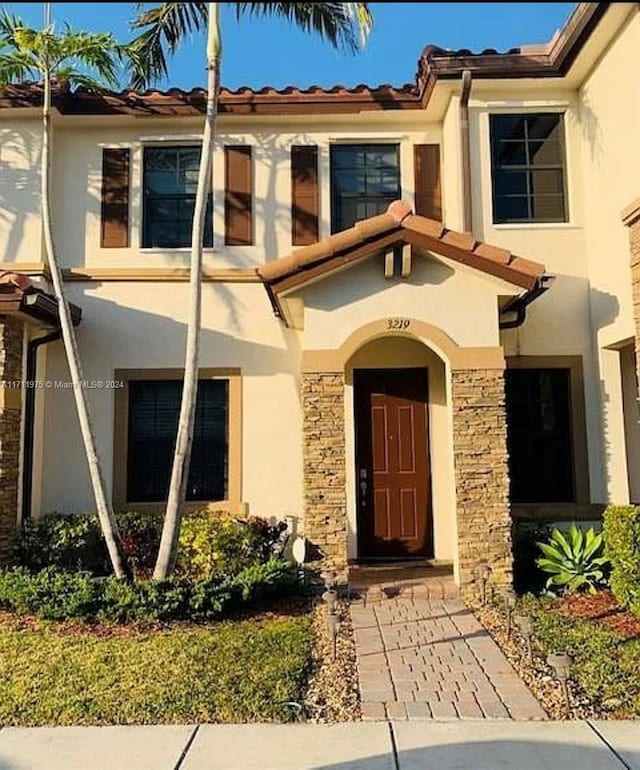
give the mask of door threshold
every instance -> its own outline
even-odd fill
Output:
[[[379,570],[404,569],[414,567],[434,568],[453,567],[453,561],[430,558],[419,557],[411,559],[405,558],[391,559],[387,557],[378,558],[360,559],[349,561],[349,568],[357,571],[360,567],[367,570]]]

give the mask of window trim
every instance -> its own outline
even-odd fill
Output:
[[[575,228],[570,201],[570,188],[569,169],[570,153],[567,132],[567,108],[555,105],[546,109],[542,106],[538,108],[524,109],[514,105],[508,108],[500,109],[487,109],[487,136],[489,160],[489,204],[491,215],[491,225],[498,229],[551,228]],[[563,154],[562,179],[563,183],[564,219],[560,220],[544,220],[530,219],[506,221],[497,221],[495,213],[494,159],[491,127],[492,117],[502,117],[513,115],[525,117],[539,115],[555,115],[561,117],[561,147]],[[531,166],[523,166],[523,169],[531,169]]]
[[[334,148],[370,148],[373,146],[380,146],[391,147],[396,149],[398,182],[397,195],[394,196],[393,200],[402,198],[402,141],[398,139],[397,141],[390,140],[374,141],[361,141],[346,138],[343,140],[334,140],[329,143],[328,173],[329,181],[328,189],[329,195],[329,233],[334,234],[343,230],[334,229],[336,214],[336,210],[333,180],[333,156]]]
[[[571,356],[538,356],[526,355],[522,356],[505,356],[506,369],[569,369],[569,414],[573,460],[574,486],[574,501],[566,503],[510,503],[518,508],[529,506],[541,508],[558,505],[569,506],[578,504],[582,505],[590,503],[590,487],[584,387],[583,357],[579,355]]]
[[[129,396],[129,382],[137,380],[183,380],[185,370],[178,368],[165,369],[115,369],[114,380],[123,382],[123,387],[115,390],[114,407],[113,481],[112,490],[114,507],[148,511],[162,511],[166,505],[162,502],[131,502],[127,500],[127,487]],[[240,368],[199,368],[199,379],[225,379],[229,381],[228,394],[228,446],[227,499],[222,501],[190,501],[185,504],[185,510],[199,510],[203,508],[214,510],[228,510],[236,515],[242,513],[243,505],[241,500],[242,482],[242,376]]]

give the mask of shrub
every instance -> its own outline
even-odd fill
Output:
[[[54,568],[50,567],[34,574],[23,568],[16,568],[0,574],[0,606],[20,614],[33,613],[44,619],[62,619],[69,618],[88,619],[94,616],[99,606],[101,593],[99,580],[84,572],[62,572]]]
[[[555,528],[548,543],[539,542],[538,546],[544,555],[535,561],[542,571],[551,574],[546,583],[546,588],[559,587],[574,591],[585,589],[594,594],[597,586],[603,583],[605,575],[604,571],[610,560],[603,554],[604,542],[602,533],[596,533],[593,528],[584,532],[572,523],[566,536],[559,529]]]
[[[113,621],[119,623],[142,622],[164,622],[189,617],[189,585],[178,580],[169,580],[157,583],[146,581],[127,583],[112,577],[104,582],[97,618],[103,621]]]
[[[616,598],[621,605],[640,615],[640,506],[609,506],[604,513],[604,536],[606,544],[606,553],[611,561],[612,569],[610,581],[611,588]]]
[[[124,552],[137,578],[149,578],[152,573],[158,553],[163,523],[163,514],[154,512],[139,512],[132,511],[117,513],[117,519],[122,539]]]
[[[246,567],[267,562],[272,556],[278,554],[286,524],[280,522],[273,525],[257,516],[242,522],[223,512],[202,511],[188,514],[183,519],[179,551],[178,571],[194,580],[202,580],[217,575],[236,575]],[[100,576],[111,575],[111,567],[97,517],[91,514],[79,514],[67,515],[54,513],[24,523],[14,548],[12,563],[35,572],[51,567],[64,571],[85,571]],[[159,546],[163,520],[162,513],[146,512],[120,512],[117,516],[125,553],[137,578],[146,579],[151,576]]]
[[[30,519],[24,522],[16,540],[11,561],[34,572],[50,567],[54,567],[64,571],[88,571],[98,575],[107,575],[111,570],[106,549],[96,517],[88,514],[67,514],[53,513],[37,519]]]
[[[110,621],[119,623],[142,622],[166,622],[176,620],[208,620],[217,619],[240,607],[253,605],[276,593],[288,593],[296,583],[291,566],[279,559],[273,559],[264,564],[251,566],[234,576],[217,576],[193,583],[184,578],[174,578],[163,582],[139,581],[128,583],[112,577],[106,578],[96,577],[84,572],[67,573],[51,567],[33,574],[24,568],[19,567],[0,573],[0,608],[22,614],[35,614],[44,619],[71,619]]]
[[[554,600],[526,598],[522,603],[523,610],[533,618],[535,638],[545,652],[566,651],[571,655],[574,661],[570,675],[600,707],[624,717],[640,714],[640,638],[623,638],[610,629],[581,618],[567,617],[554,610]]]
[[[182,524],[179,544],[178,569],[197,581],[219,575],[236,575],[248,566],[264,563],[277,552],[286,524],[282,522],[272,525],[267,521],[253,517],[245,521],[236,519],[225,513],[202,511],[185,517]]]

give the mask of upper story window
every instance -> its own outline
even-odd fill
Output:
[[[493,223],[546,222],[567,222],[566,179],[563,114],[556,113],[522,114],[498,114],[490,116],[490,129],[493,201]]]
[[[143,171],[143,247],[153,247],[176,248],[191,246],[192,221],[196,194],[200,155],[200,147],[144,147]],[[212,214],[212,200],[210,194],[207,206],[203,244],[206,247],[213,247]]]
[[[400,181],[399,144],[367,144],[363,145],[335,145],[331,147],[331,232],[337,232],[353,226],[356,221],[385,212],[390,203],[400,197]]]

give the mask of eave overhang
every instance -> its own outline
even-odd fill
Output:
[[[59,328],[59,317],[57,300],[51,295],[35,287],[29,277],[19,272],[0,271],[0,315],[17,313],[34,322],[55,329]],[[73,325],[77,326],[80,322],[82,317],[82,309],[73,303],[69,303],[70,311]]]
[[[534,293],[538,296],[540,287],[548,280],[544,265],[515,255],[509,251],[477,240],[471,233],[464,233],[448,229],[440,222],[415,214],[404,201],[394,201],[385,213],[359,222],[353,227],[296,250],[285,256],[258,268],[258,273],[264,284],[275,313],[289,326],[293,325],[291,308],[287,306],[287,300],[291,294],[309,285],[357,264],[377,253],[390,251],[399,246],[415,247],[446,258],[507,282],[520,289],[519,295]]]

